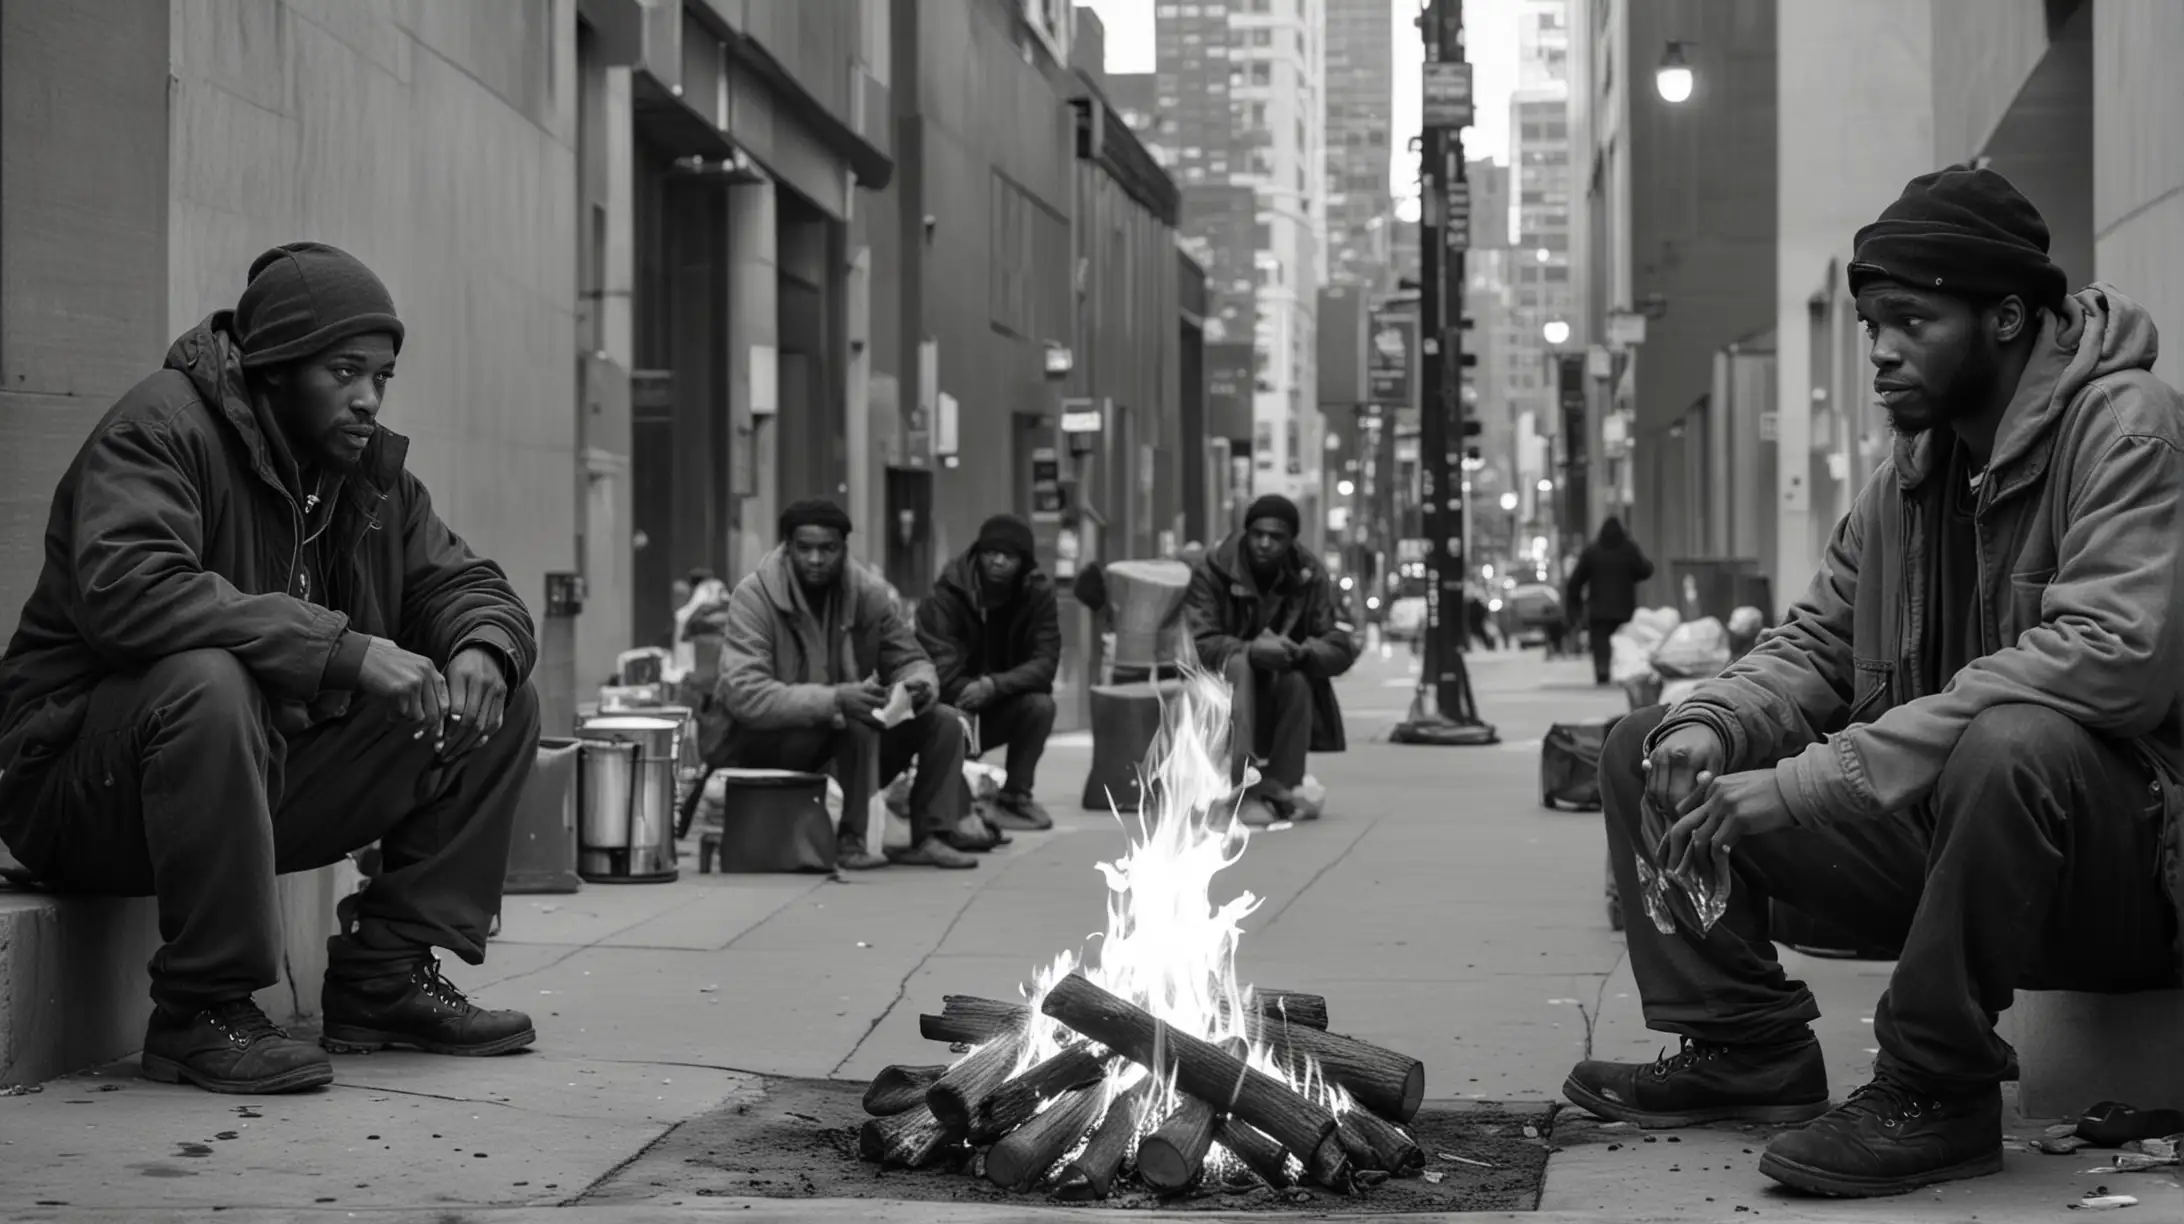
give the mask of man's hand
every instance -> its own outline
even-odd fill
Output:
[[[1642,765],[1646,775],[1645,797],[1652,808],[1666,821],[1686,814],[1696,801],[1700,774],[1719,775],[1725,767],[1725,747],[1715,732],[1703,724],[1683,725],[1660,740]]]
[[[445,674],[448,708],[441,750],[444,759],[456,759],[497,732],[503,723],[508,688],[499,655],[490,649],[476,646],[463,649],[451,660]]]
[[[429,658],[409,652],[387,638],[370,637],[362,665],[357,688],[367,695],[392,701],[403,719],[420,724],[414,738],[422,738],[430,732],[438,749],[444,741],[444,718],[450,707],[449,684]]]
[[[959,695],[956,703],[958,708],[967,713],[976,713],[991,702],[995,694],[995,687],[991,679],[986,677],[979,677],[967,683]]]
[[[877,711],[884,706],[888,698],[888,690],[874,678],[861,682],[836,685],[834,691],[836,708],[846,719],[867,724],[875,724]]]
[[[1716,863],[1745,838],[1781,830],[1794,824],[1774,768],[1717,776],[1702,774],[1697,804],[1670,829],[1660,861],[1682,869],[1693,862]]]
[[[1278,672],[1286,671],[1294,666],[1299,648],[1295,643],[1269,630],[1263,632],[1247,649],[1247,656],[1254,669]]]
[[[937,697],[937,691],[932,682],[921,677],[916,677],[904,681],[905,688],[912,700],[913,713],[922,714],[931,708]]]

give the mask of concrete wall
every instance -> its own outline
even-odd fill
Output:
[[[2164,0],[2100,0],[2093,11],[2093,219],[2096,277],[2110,281],[2150,310],[2170,340],[2155,370],[2171,383],[2184,381],[2184,363],[2175,354],[2184,341],[2184,140],[2184,87],[2174,68],[2177,52],[2184,47],[2184,6]]]
[[[1931,85],[1936,167],[1966,160],[1980,154],[2010,108],[2026,80],[2048,50],[2048,11],[2052,0],[1930,0],[1932,62],[1923,77]],[[1906,12],[1904,21],[1918,21],[1917,13]]]
[[[1837,289],[1829,277],[1840,280],[1856,230],[1874,219],[1909,179],[1931,169],[1935,134],[1934,93],[1929,78],[1937,41],[1923,0],[1836,0],[1826,5],[1786,4],[1779,7],[1778,236],[1776,274],[1778,448],[1776,540],[1768,541],[1776,603],[1785,607],[1802,593],[1817,562],[1812,536],[1832,528],[1836,502],[1823,496],[1816,512],[1809,460],[1816,356],[1824,369],[1830,353],[1814,354],[1807,302],[1815,293]]]

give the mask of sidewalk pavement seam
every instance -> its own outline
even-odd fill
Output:
[[[733,951],[739,943],[747,937],[764,928],[794,905],[798,904],[815,892],[831,883],[838,882],[838,875],[817,875],[809,886],[789,896],[762,918],[746,927],[715,951]]]
[[[1352,852],[1379,824],[1380,819],[1376,818],[1365,823],[1339,853],[1323,865],[1280,905],[1256,932],[1262,934],[1275,926],[1293,904],[1303,896],[1333,869],[1347,859]]]

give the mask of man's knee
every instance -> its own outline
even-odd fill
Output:
[[[962,716],[954,707],[936,702],[921,718],[924,725],[922,738],[926,751],[945,754],[951,752],[960,757],[964,748]]]
[[[1223,675],[1233,686],[1248,682],[1252,675],[1252,667],[1246,651],[1239,650],[1230,656],[1223,667]]]
[[[1945,765],[1938,784],[1943,791],[1991,778],[1999,771],[2011,771],[2021,776],[2026,771],[2037,771],[2060,763],[2090,736],[2082,724],[2049,707],[2024,702],[1994,706],[1977,714],[1965,728]]]
[[[168,717],[188,725],[206,722],[242,727],[263,727],[268,713],[268,704],[261,686],[234,654],[221,648],[181,651],[158,660],[146,671],[144,689],[148,702]]]
[[[1298,671],[1287,671],[1272,674],[1267,683],[1266,690],[1277,707],[1287,707],[1294,704],[1310,702],[1312,697],[1310,679]]]
[[[1018,725],[1026,731],[1046,732],[1051,730],[1057,715],[1057,703],[1050,693],[1027,693],[1016,698],[1013,702]]]

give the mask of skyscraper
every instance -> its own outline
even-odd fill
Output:
[[[1326,0],[1326,154],[1328,271],[1331,282],[1383,292],[1393,289],[1397,277],[1391,263],[1394,217],[1389,175],[1393,150],[1393,7],[1388,0]]]
[[[1557,428],[1555,382],[1547,331],[1550,324],[1570,324],[1577,312],[1570,262],[1572,191],[1568,64],[1568,0],[1524,0],[1518,21],[1519,87],[1511,103],[1511,170],[1517,199],[1515,245],[1509,269],[1514,289],[1514,307],[1510,313],[1509,360],[1501,372],[1510,412],[1518,422],[1519,491],[1531,511],[1531,489],[1539,478],[1557,475],[1550,448],[1526,442],[1526,417],[1539,433],[1551,434]],[[1542,519],[1551,512],[1545,503],[1536,512]]]

